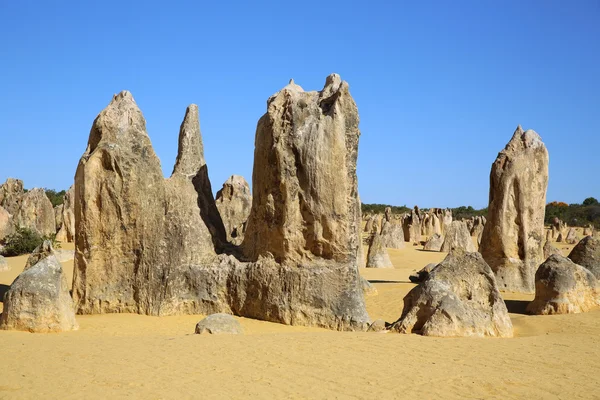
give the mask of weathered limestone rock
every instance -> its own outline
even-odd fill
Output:
[[[438,264],[434,263],[430,263],[425,266],[421,270],[417,271],[409,276],[409,280],[413,283],[419,283],[423,282],[428,279],[429,275],[429,274],[433,268],[435,268]]]
[[[0,329],[11,330],[20,330],[32,332],[59,332],[79,329],[75,317],[72,300],[69,291],[69,287],[61,265],[53,255],[40,261],[20,274],[14,281],[4,297],[4,308],[0,318]]]
[[[24,194],[25,194],[22,180],[12,178],[8,178],[4,184],[0,185],[0,207],[2,207],[10,214],[14,217],[17,216],[20,209]]]
[[[0,207],[0,241],[9,235],[14,232],[14,225],[12,215],[8,213],[8,211],[2,207]]]
[[[55,222],[55,226],[58,232],[61,228],[62,227],[63,219],[62,213],[63,213],[64,204],[61,204],[54,207]]]
[[[469,252],[475,252],[477,251],[465,223],[461,221],[453,221],[447,225],[443,243],[441,247],[440,251],[445,252],[450,252],[457,249],[463,250]]]
[[[527,313],[543,315],[575,313],[585,312],[600,305],[600,292],[597,287],[597,280],[593,274],[585,268],[574,263],[570,259],[554,253],[537,269],[535,276],[535,298],[527,307]]]
[[[490,194],[488,220],[484,228],[480,248],[481,253],[496,275],[498,286],[503,290],[522,292],[534,292],[534,273],[543,260],[543,238],[546,191],[548,180],[548,153],[539,135],[532,130],[525,131],[519,126],[504,150],[500,152],[492,166],[490,177]]]
[[[367,256],[366,268],[393,268],[393,265],[389,257],[387,250],[383,245],[383,238],[379,233],[375,233],[372,237]]]
[[[37,232],[43,236],[49,236],[56,233],[55,218],[54,209],[44,190],[40,188],[35,188],[25,193],[22,200],[21,206],[18,213],[17,223],[21,227],[27,228]]]
[[[196,324],[195,334],[243,334],[243,329],[240,323],[232,316],[228,314],[218,313],[208,316]]]
[[[8,271],[11,269],[6,259],[1,255],[0,256],[0,272],[3,272]]]
[[[364,232],[368,232],[369,233],[373,232],[374,226],[374,222],[375,216],[371,215],[369,215],[366,221]]]
[[[561,251],[559,249],[552,245],[551,241],[546,241],[546,242],[543,248],[544,254],[544,258],[546,259],[552,255],[552,254],[556,254],[561,255]]]
[[[452,211],[448,209],[444,209],[443,211],[442,209],[442,233],[445,234],[447,226],[449,226],[453,221]]]
[[[593,226],[591,224],[585,227],[584,226],[583,232],[583,236],[592,236],[593,234]]]
[[[45,240],[44,242],[35,248],[28,258],[25,265],[24,270],[25,271],[37,264],[41,261],[51,256],[56,256],[50,240]]]
[[[556,242],[559,243],[564,242],[563,233],[561,232],[559,232],[557,236]]]
[[[80,162],[75,180],[76,254],[73,291],[79,313],[134,312],[156,315],[191,313],[206,314],[222,312],[288,324],[318,326],[341,330],[366,330],[369,324],[357,265],[360,213],[355,170],[358,140],[358,114],[345,82],[332,74],[322,92],[305,92],[292,83],[269,99],[267,113],[258,124],[256,141],[252,207],[242,248],[245,254],[241,261],[232,255],[220,254],[221,235],[215,227],[221,219],[210,202],[208,177],[200,146],[201,142],[195,106],[189,108],[181,128],[179,153],[173,175],[165,180],[145,129],[145,120],[129,92],[119,93],[94,122],[87,149]]]
[[[381,238],[383,247],[387,248],[400,249],[404,248],[405,244],[404,233],[402,225],[397,223],[394,221],[384,221],[381,231]]]
[[[441,225],[439,217],[435,214],[432,215],[433,233],[431,234],[435,234],[442,235],[442,225]]]
[[[423,250],[430,251],[437,251],[437,252],[441,251],[442,246],[444,242],[444,238],[440,234],[434,233],[425,244]]]
[[[565,241],[568,244],[575,244],[579,242],[579,239],[576,231],[574,228],[570,228],[567,234]]]
[[[591,271],[597,279],[600,279],[600,238],[596,237],[587,236],[580,241],[572,250],[568,257],[570,259],[575,263]]]
[[[401,333],[419,333],[426,336],[475,336],[512,337],[513,330],[506,306],[499,293],[494,274],[479,253],[463,253],[458,251],[448,255],[443,261],[430,271],[427,279],[409,292],[404,299],[404,307],[401,318],[394,323],[391,329]]]
[[[418,207],[415,206],[415,209],[412,210],[410,215],[405,216],[403,220],[403,225],[405,240],[413,244],[419,244],[421,239],[421,222],[419,218]]]
[[[199,133],[199,127],[189,127],[198,116],[193,116],[195,107],[189,107],[180,134],[180,145],[175,170],[171,178],[164,180],[161,167],[146,131],[144,119],[130,92],[120,92],[97,117],[91,130],[87,149],[81,159],[75,177],[75,219],[76,249],[73,288],[73,296],[79,313],[133,312],[154,315],[163,315],[183,313],[206,313],[206,309],[187,291],[186,282],[193,277],[192,266],[201,265],[213,259],[216,255],[211,234],[201,215],[199,207],[202,187],[195,185],[197,177],[205,175],[203,159],[194,159],[200,152],[201,141],[190,139],[190,135]]]
[[[391,207],[386,207],[384,213],[384,215],[385,221],[390,222],[392,218],[392,214]]]
[[[378,290],[369,281],[363,277],[361,277],[361,283],[364,295],[367,296],[371,296],[376,295],[378,294]]]
[[[217,192],[216,199],[216,205],[224,224],[227,237],[227,240],[237,245],[242,243],[247,222],[252,204],[252,197],[249,185],[243,177],[238,175],[232,175],[223,185],[222,189]]]
[[[62,212],[61,219],[62,223],[58,231],[56,236],[56,240],[64,243],[69,242],[73,242],[75,238],[75,216],[74,211],[75,195],[75,189],[73,184],[65,194],[63,203],[62,208]]]

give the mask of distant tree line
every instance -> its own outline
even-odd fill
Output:
[[[410,212],[410,208],[406,207],[406,205],[400,206],[394,206],[383,204],[368,204],[362,203],[361,208],[362,214],[377,214],[384,213],[386,207],[391,207],[392,213],[397,214],[401,214],[406,212]]]
[[[475,209],[471,206],[459,206],[461,207],[453,208],[452,209],[453,220],[470,219],[468,218],[479,216],[483,216],[487,217],[488,209],[487,207],[479,210]]]
[[[600,229],[600,203],[593,197],[589,197],[584,200],[582,204],[566,204],[568,203],[554,201],[547,204],[545,212],[545,222],[548,224],[552,223],[553,219],[557,217],[568,224],[570,226],[582,227],[591,224]]]

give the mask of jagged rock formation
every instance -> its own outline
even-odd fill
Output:
[[[441,251],[442,246],[444,242],[444,237],[437,233],[434,233],[428,240],[425,244],[423,250],[430,251]]]
[[[52,246],[52,242],[49,240],[45,240],[44,242],[35,248],[28,258],[25,265],[24,270],[25,271],[37,264],[44,259],[48,258],[48,257],[52,256],[56,257],[56,253]]]
[[[43,236],[49,236],[56,233],[56,223],[54,209],[43,189],[37,188],[25,192],[22,181],[17,179],[10,178],[2,185],[0,185],[0,207],[4,209],[9,215],[4,212],[0,212],[0,230],[13,232],[15,228],[25,228],[33,230]]]
[[[583,267],[574,263],[570,259],[554,253],[542,264],[535,273],[535,298],[527,307],[527,313],[543,315],[586,312],[600,305],[600,292],[597,287],[597,280],[591,272]]]
[[[568,244],[575,244],[579,242],[579,239],[576,231],[574,228],[570,228],[567,234],[565,241]]]
[[[4,184],[0,185],[0,206],[2,207],[10,214],[14,217],[18,216],[19,210],[20,210],[24,194],[24,189],[22,180],[12,178],[8,178]]]
[[[360,208],[357,191],[356,160],[359,133],[357,109],[345,83],[336,75],[331,75],[322,92],[306,92],[292,83],[269,99],[267,114],[261,118],[257,128],[253,185],[253,204],[242,246],[244,257],[216,253],[231,251],[225,244],[225,230],[209,190],[210,184],[202,152],[197,107],[189,107],[181,127],[178,158],[172,176],[165,180],[145,128],[145,121],[130,92],[122,92],[97,116],[91,131],[87,149],[80,162],[75,181],[76,253],[73,292],[79,313],[134,312],[155,315],[186,313],[208,314],[222,312],[289,324],[312,325],[342,330],[365,330],[369,324],[357,265],[360,225]]]
[[[580,241],[572,250],[568,257],[570,259],[575,263],[591,271],[597,279],[600,279],[600,238],[597,237],[587,236]]]
[[[448,255],[443,261],[430,271],[425,281],[411,290],[404,298],[404,307],[401,318],[390,329],[402,333],[419,333],[426,336],[475,336],[512,337],[513,330],[506,306],[499,293],[494,274],[479,253],[464,253],[459,250]]]
[[[55,218],[54,209],[44,190],[40,188],[35,188],[24,194],[18,216],[18,225],[32,230],[37,232],[43,236],[49,236],[56,233]]]
[[[12,215],[6,210],[2,207],[0,207],[0,241],[9,235],[14,232],[14,225]]]
[[[453,221],[449,224],[445,226],[445,232],[444,241],[441,247],[440,251],[445,252],[449,252],[458,249],[468,252],[476,252],[477,250],[472,240],[469,232],[465,223],[461,221]]]
[[[376,232],[372,236],[367,256],[366,268],[393,268],[393,265],[389,257],[387,250],[383,245],[383,239],[381,235]]]
[[[242,243],[247,222],[252,204],[252,197],[249,185],[243,177],[238,175],[232,175],[223,185],[222,189],[218,191],[215,199],[216,205],[224,225],[228,241],[238,245]]]
[[[404,248],[405,244],[404,231],[402,225],[393,221],[385,220],[383,224],[381,231],[381,238],[383,247],[387,248],[400,249]]]
[[[73,184],[65,194],[63,203],[61,206],[61,218],[60,216],[61,226],[58,228],[57,226],[58,231],[56,235],[56,240],[62,242],[73,242],[75,237],[75,231],[74,200],[75,193],[75,189]]]
[[[79,329],[76,321],[68,284],[60,263],[52,253],[52,249],[49,242],[39,247],[35,256],[29,259],[26,268],[14,281],[4,297],[4,308],[0,318],[0,329],[11,330],[20,330],[32,332],[59,332]],[[33,265],[28,264],[35,261]]]
[[[503,290],[522,292],[534,292],[534,273],[543,260],[545,199],[548,180],[548,153],[539,135],[532,130],[525,131],[519,126],[505,148],[499,154],[492,166],[490,177],[490,192],[488,216],[481,239],[480,252],[495,273],[499,287]]]

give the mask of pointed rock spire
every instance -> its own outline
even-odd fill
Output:
[[[200,128],[198,107],[195,103],[187,107],[184,119],[180,127],[178,152],[173,172],[173,174],[178,173],[188,176],[196,175],[200,168],[206,164],[204,157],[203,146]]]

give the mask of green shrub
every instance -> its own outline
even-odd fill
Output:
[[[30,253],[43,242],[43,238],[36,232],[26,228],[17,228],[16,232],[10,235],[4,239],[4,244],[5,246],[2,252],[3,256],[16,256]]]
[[[54,207],[58,205],[63,204],[66,191],[62,190],[58,192],[57,191],[53,189],[49,189],[45,188],[45,193],[48,198],[51,202],[53,207]]]

